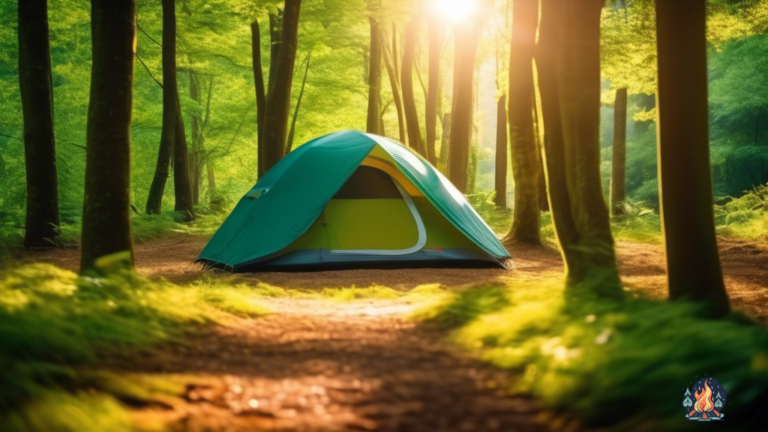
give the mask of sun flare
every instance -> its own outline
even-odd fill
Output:
[[[473,13],[476,5],[476,0],[436,0],[436,8],[440,13],[452,21],[459,21],[467,17]]]

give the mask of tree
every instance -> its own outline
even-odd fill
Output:
[[[507,132],[506,99],[506,95],[502,95],[497,102],[496,148],[495,161],[495,203],[497,207],[506,208],[507,180],[507,165],[508,161],[507,148],[508,137]]]
[[[263,72],[262,67],[260,30],[258,21],[254,20],[250,26],[251,31],[252,63],[255,87],[257,115],[257,142],[258,164],[258,178],[262,177],[264,173],[263,166],[263,152],[262,131],[264,127],[264,119],[266,107],[266,97]]]
[[[440,78],[440,35],[442,28],[442,24],[433,17],[429,19],[428,38],[428,53],[429,57],[428,74],[428,86],[425,110],[426,140],[426,146],[427,158],[433,165],[437,166],[436,151],[435,145],[436,141],[437,109],[440,88],[439,84]]]
[[[404,119],[399,76],[397,65],[397,57],[396,30],[393,25],[392,47],[390,47],[384,31],[380,32],[382,39],[381,45],[384,48],[383,57],[390,83],[393,99],[397,114],[398,121],[399,141],[404,144],[406,143],[405,121]]]
[[[598,295],[617,298],[622,296],[616,265],[607,207],[602,197],[599,173],[599,120],[600,98],[599,19],[602,6],[602,0],[581,0],[562,5],[558,0],[542,0],[539,39],[535,57],[541,101],[542,118],[544,127],[544,152],[546,177],[551,212],[556,235],[566,266],[566,285],[581,292],[589,288]]]
[[[610,189],[610,198],[611,212],[615,217],[624,213],[621,205],[625,200],[626,150],[627,99],[627,87],[616,90],[614,106],[614,121],[612,155],[612,165]]]
[[[706,302],[714,314],[721,315],[727,313],[730,309],[720,267],[714,223],[712,181],[709,158],[709,145],[705,11],[705,0],[675,0],[656,2],[658,64],[657,109],[659,180],[662,225],[666,249],[667,269],[670,299],[675,300],[686,298]]]
[[[177,121],[178,123],[177,104],[176,51],[176,33],[175,0],[162,0],[163,17],[162,50],[163,82],[163,114],[161,136],[155,173],[148,196],[146,210],[146,214],[160,214],[162,210],[162,202],[166,183],[169,176],[170,165],[176,141]]]
[[[185,220],[190,220],[194,218],[194,208],[190,178],[188,150],[184,123],[177,90],[176,95],[176,110],[177,116],[175,136],[173,161],[174,163],[174,187],[175,203],[174,210],[178,212],[183,212]]]
[[[509,120],[509,136],[515,192],[513,223],[505,240],[533,244],[540,244],[540,217],[538,195],[539,165],[534,128],[533,106],[534,96],[532,60],[535,44],[538,10],[538,0],[516,0],[513,4],[513,18],[509,65],[509,92],[507,116]]]
[[[53,246],[59,234],[59,205],[53,111],[53,101],[47,6],[47,0],[31,0],[18,3],[19,71],[19,81],[23,112],[26,179],[26,213],[24,246],[29,247]]]
[[[98,259],[110,255],[123,258],[118,262],[133,267],[133,255],[130,226],[130,141],[135,32],[135,2],[131,0],[116,2],[109,0],[91,0],[92,58],[91,86],[88,116],[84,206],[83,211],[81,273],[102,267]]]
[[[295,133],[295,128],[303,97],[309,71],[312,51],[310,50],[305,58],[306,62],[304,74],[298,97],[294,111],[287,140],[286,154],[291,152]],[[378,126],[378,112],[376,115],[376,123]]]
[[[464,21],[453,26],[455,47],[453,95],[451,118],[448,171],[448,177],[457,189],[463,193],[467,191],[468,182],[469,154],[472,130],[473,89],[474,85],[473,79],[478,40],[484,19],[479,12]]]
[[[380,122],[381,67],[382,53],[379,25],[374,17],[369,17],[370,33],[369,65],[368,70],[368,85],[369,89],[368,96],[368,107],[366,127],[367,132],[381,135]]]
[[[267,95],[267,109],[265,115],[265,129],[263,137],[264,151],[264,172],[266,172],[283,157],[286,146],[288,123],[290,113],[291,91],[295,65],[295,61],[298,41],[298,29],[301,0],[285,0],[285,7],[283,15],[282,29],[280,46],[274,73],[270,72],[270,85]]]
[[[413,73],[415,49],[418,38],[420,17],[416,13],[406,25],[401,75],[402,83],[402,91],[405,119],[409,146],[423,156],[427,156],[423,140],[421,134],[413,87]]]

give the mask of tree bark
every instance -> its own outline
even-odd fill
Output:
[[[305,86],[307,81],[308,73],[310,65],[311,55],[312,51],[310,50],[307,55],[306,61],[305,72],[303,78],[302,83],[293,116],[291,123],[290,130],[288,136],[287,143],[286,154],[290,153],[292,149],[295,132],[295,127],[298,115],[300,111],[301,104],[303,97]]]
[[[82,239],[81,273],[91,270],[105,270],[116,265],[133,268],[133,256],[130,223],[130,135],[135,38],[135,1],[91,0],[92,58],[91,86],[87,127],[87,144]],[[110,255],[114,258],[108,260],[100,259]]]
[[[382,52],[379,25],[373,17],[369,17],[370,31],[370,38],[368,78],[368,104],[366,132],[381,135],[383,134],[380,127],[380,116],[381,68]]]
[[[47,0],[29,0],[18,3],[19,71],[19,78],[24,127],[25,166],[26,170],[26,213],[24,247],[54,246],[59,235],[59,208],[53,110],[53,102]]]
[[[149,192],[146,209],[146,214],[160,214],[162,210],[162,202],[166,183],[169,176],[171,159],[174,152],[173,148],[176,140],[177,120],[176,104],[177,92],[176,64],[175,60],[176,46],[175,0],[162,0],[163,16],[162,55],[163,77],[163,114],[161,136],[156,167],[152,183]]]
[[[262,66],[261,53],[260,30],[258,21],[254,20],[251,24],[252,64],[255,88],[257,115],[257,146],[258,168],[258,178],[262,177],[264,173],[263,166],[263,154],[262,131],[264,127],[264,119],[266,104],[266,96]]]
[[[507,241],[540,245],[540,217],[538,197],[539,163],[535,136],[533,110],[534,106],[533,69],[533,53],[535,48],[536,26],[538,15],[538,0],[516,0],[513,4],[513,18],[509,65],[509,96],[507,113],[509,121],[509,135],[513,175],[515,184],[514,209],[513,221],[509,232],[506,237]]]
[[[441,172],[447,173],[447,167],[449,163],[450,129],[451,131],[451,113],[444,113],[442,123],[442,130],[440,154],[438,160],[438,166]]]
[[[428,86],[425,111],[426,139],[426,144],[427,158],[433,165],[437,165],[435,144],[436,140],[437,106],[439,95],[440,61],[440,35],[441,25],[436,19],[432,18],[429,22],[428,36],[429,46],[429,67]]]
[[[267,96],[273,91],[276,77],[276,71],[280,49],[282,45],[282,33],[283,19],[284,15],[282,10],[278,8],[276,12],[269,14],[270,28],[270,64],[267,91]]]
[[[192,220],[194,217],[194,208],[190,180],[190,176],[188,152],[185,129],[183,118],[177,91],[176,98],[176,108],[177,116],[174,149],[174,187],[175,203],[174,210],[184,214],[184,220]]]
[[[497,103],[496,149],[495,166],[495,192],[496,190],[495,203],[497,207],[506,208],[507,182],[507,162],[508,158],[507,151],[507,143],[508,139],[507,134],[506,97],[502,94]]]
[[[265,116],[265,130],[263,138],[265,162],[264,171],[268,171],[283,157],[286,146],[286,142],[291,99],[291,88],[293,79],[298,39],[298,29],[301,0],[285,0],[285,5],[281,38],[281,44],[274,73],[274,88],[270,88],[267,95],[267,110]],[[272,74],[269,80],[272,81]]]
[[[418,38],[420,16],[414,15],[406,26],[404,41],[404,45],[401,76],[402,84],[403,102],[409,146],[423,156],[427,156],[423,140],[422,139],[413,86],[413,73],[415,49]]]
[[[451,116],[450,147],[449,151],[448,178],[461,193],[467,192],[467,179],[470,145],[472,130],[473,88],[473,78],[479,30],[473,27],[467,28],[456,26],[454,30],[455,46],[453,97]]]
[[[393,97],[393,102],[395,105],[398,121],[399,141],[404,144],[406,144],[405,126],[399,80],[396,65],[396,52],[394,44],[392,50],[389,50],[385,37],[384,32],[381,32],[382,42],[381,44],[385,51],[383,55],[385,66],[387,70]],[[393,34],[393,45],[395,37]]]
[[[658,62],[657,105],[659,180],[662,224],[665,243],[670,300],[677,300],[686,298],[708,303],[714,315],[729,313],[730,307],[722,276],[715,233],[712,182],[709,151],[705,17],[705,0],[700,0],[656,1]]]
[[[612,152],[612,167],[610,189],[611,212],[615,217],[624,213],[621,205],[625,200],[626,146],[627,101],[627,88],[621,88],[616,91],[614,107],[614,124]]]
[[[607,207],[602,197],[599,166],[599,120],[600,98],[599,53],[599,22],[602,0],[580,0],[563,5],[557,0],[542,0],[538,50],[536,56],[544,130],[544,155],[549,202],[556,234],[566,266],[566,284],[574,292],[621,299],[623,294],[617,272]]]

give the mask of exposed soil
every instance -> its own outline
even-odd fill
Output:
[[[275,299],[265,305],[277,313],[225,327],[209,328],[186,344],[170,346],[131,364],[118,364],[114,367],[145,373],[179,374],[187,378],[186,402],[170,409],[144,408],[138,415],[164,419],[177,431],[342,430],[467,431],[498,430],[507,431],[578,430],[578,423],[543,412],[532,399],[507,394],[512,383],[509,375],[471,359],[444,342],[445,331],[428,325],[414,323],[404,318],[412,306],[401,300],[359,300],[345,303],[319,300]],[[510,249],[515,265],[509,269],[426,269],[251,273],[236,276],[248,283],[262,282],[288,289],[384,285],[404,291],[420,285],[437,283],[450,288],[479,284],[499,284],[516,278],[549,279],[563,274],[559,253],[548,248],[517,246]],[[730,239],[720,239],[721,259],[727,286],[734,308],[763,322],[768,322],[768,248]],[[180,235],[136,245],[137,271],[150,277],[163,277],[177,283],[187,283],[205,277],[232,277],[228,273],[204,270],[192,263],[207,239]],[[655,298],[665,298],[666,282],[663,251],[660,245],[619,242],[617,248],[623,281],[634,293]],[[18,257],[21,261],[46,261],[76,271],[80,254],[76,248],[25,252]]]

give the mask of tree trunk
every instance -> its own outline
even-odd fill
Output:
[[[258,168],[258,178],[262,177],[264,173],[263,166],[263,154],[262,131],[264,127],[264,117],[265,113],[266,97],[262,67],[261,54],[260,29],[258,21],[254,20],[250,25],[251,31],[252,55],[252,65],[255,87],[257,115],[257,146]]]
[[[153,180],[149,192],[146,209],[146,214],[160,214],[162,210],[162,204],[165,187],[169,175],[171,158],[174,151],[173,149],[176,138],[177,120],[176,106],[177,90],[176,65],[175,59],[176,51],[176,37],[175,0],[162,0],[163,16],[162,55],[163,77],[163,114],[161,136],[157,162]]]
[[[276,71],[280,49],[282,45],[282,33],[283,19],[284,15],[282,10],[278,8],[276,12],[269,14],[270,28],[270,64],[267,91],[267,96],[273,91],[276,77]]]
[[[534,106],[533,69],[532,64],[538,15],[538,0],[516,0],[513,4],[513,18],[509,65],[509,96],[508,105],[509,135],[515,192],[514,201],[514,214],[512,224],[506,240],[531,244],[540,244],[540,217],[538,196],[539,164],[535,136],[533,110]]]
[[[26,178],[26,213],[24,247],[54,246],[59,235],[59,211],[53,111],[53,101],[47,8],[47,0],[28,0],[18,3],[19,71],[19,79],[23,113]]]
[[[380,116],[381,66],[382,52],[379,25],[373,17],[369,17],[370,29],[370,48],[368,78],[368,85],[369,89],[368,96],[368,106],[366,132],[381,135],[383,134],[380,127]]]
[[[176,100],[176,107],[177,117],[174,148],[174,177],[175,211],[184,213],[185,220],[192,220],[194,217],[194,210],[190,180],[188,150],[182,112],[180,106],[179,98],[177,91]]]
[[[402,70],[401,74],[402,84],[403,102],[409,146],[423,156],[427,156],[424,144],[421,135],[418,115],[413,87],[413,73],[415,49],[418,38],[420,16],[414,15],[406,26],[402,64]]]
[[[536,57],[544,133],[544,151],[547,187],[555,231],[566,266],[566,285],[580,293],[589,288],[590,293],[606,297],[621,298],[622,292],[616,268],[613,242],[608,221],[608,211],[602,196],[599,172],[599,118],[600,96],[599,53],[599,20],[602,0],[584,0],[562,6],[558,0],[542,0],[538,50]]]
[[[295,61],[298,39],[298,29],[301,0],[285,0],[285,6],[281,39],[281,45],[277,59],[277,65],[274,71],[274,88],[270,88],[267,97],[267,110],[265,116],[265,130],[263,138],[265,162],[264,171],[268,171],[283,157],[286,146],[286,142],[291,99],[291,89],[295,65]],[[272,81],[272,74],[269,80]]]
[[[207,173],[208,185],[208,189],[210,201],[214,201],[216,197],[216,186],[214,168],[213,161],[206,162]]]
[[[506,208],[507,182],[507,162],[508,158],[507,151],[507,128],[506,103],[506,96],[502,94],[497,103],[496,149],[495,166],[495,192],[496,190],[495,203],[497,207]]]
[[[433,165],[437,165],[435,145],[436,141],[437,106],[439,94],[440,62],[440,24],[436,19],[432,18],[429,23],[428,35],[429,43],[429,68],[428,87],[425,111],[426,139],[426,144],[427,158]]]
[[[610,189],[611,212],[615,217],[624,213],[621,205],[625,200],[626,146],[626,129],[627,107],[627,88],[621,88],[616,91],[614,107],[614,123],[612,155],[612,167]]]
[[[676,300],[685,298],[707,302],[715,315],[723,315],[731,309],[722,276],[715,233],[711,168],[709,157],[709,147],[705,21],[705,0],[679,0],[656,2],[658,66],[657,108],[659,179],[662,224],[665,242],[670,299]]]
[[[104,270],[117,264],[133,268],[133,256],[130,225],[130,140],[135,33],[135,2],[131,0],[116,2],[109,0],[91,0],[92,53],[92,73],[87,128],[87,143],[82,238],[81,272],[92,270]],[[113,258],[105,261],[101,258],[109,255]]]
[[[199,196],[201,172],[202,165],[201,160],[202,156],[200,148],[201,129],[198,115],[192,115],[191,122],[192,146],[189,158],[190,181],[192,193],[192,199],[193,205],[199,204]],[[189,76],[189,88],[190,98],[194,101],[199,104],[199,86],[194,71],[190,69],[188,74]]]
[[[293,116],[291,123],[290,130],[288,136],[287,143],[286,154],[290,153],[292,149],[295,132],[295,127],[297,119],[300,109],[306,83],[308,75],[308,71],[310,66],[311,55],[312,51],[310,50],[307,55],[306,61],[305,72],[303,78],[302,83]]]
[[[438,167],[441,172],[447,173],[447,167],[449,163],[449,144],[451,125],[451,113],[444,113],[442,122],[441,145],[440,152],[438,160]]]
[[[536,143],[537,155],[539,164],[538,185],[538,191],[539,211],[549,211],[549,206],[546,182],[544,169],[544,165],[542,127],[540,120],[539,106],[534,90],[533,119],[534,117],[534,134]]]
[[[395,66],[396,60],[395,46],[394,44],[392,50],[389,51],[387,43],[384,39],[384,32],[381,32],[382,42],[382,46],[385,50],[383,56],[389,79],[398,120],[399,140],[402,144],[406,144],[405,126],[399,80],[396,65]],[[393,36],[393,45],[394,43],[394,34]]]
[[[470,145],[472,130],[473,88],[473,77],[479,30],[472,28],[467,29],[458,26],[454,27],[455,48],[453,101],[451,115],[450,142],[448,170],[448,178],[461,193],[467,192],[467,179]]]

